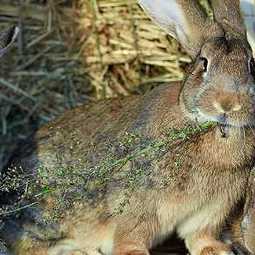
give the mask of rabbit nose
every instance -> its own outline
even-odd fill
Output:
[[[214,106],[215,106],[216,109],[221,113],[225,113],[236,112],[240,111],[242,107],[239,103],[231,101],[232,100],[222,100],[219,102],[215,102]]]

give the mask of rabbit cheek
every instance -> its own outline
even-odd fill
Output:
[[[199,77],[195,76],[197,77],[192,77],[192,79],[188,79],[184,85],[184,86],[182,89],[180,96],[180,101],[183,108],[187,115],[190,115],[191,120],[192,119],[196,119],[197,117],[197,98],[200,92],[203,81],[201,77]],[[195,82],[195,86],[194,84]]]
[[[215,97],[215,93],[212,91],[204,91],[204,92],[199,94],[196,99],[195,104],[199,113],[200,117],[202,117],[203,120],[208,121],[218,121],[219,113],[215,107],[214,105]]]

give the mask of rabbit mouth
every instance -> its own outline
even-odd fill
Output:
[[[232,125],[229,123],[229,119],[227,115],[226,114],[222,114],[219,116],[209,116],[205,114],[201,111],[198,108],[197,114],[198,112],[200,117],[200,121],[204,122],[205,121],[212,121],[218,124],[215,125],[218,127],[222,138],[227,138],[229,136],[229,132]],[[199,119],[197,118],[196,118],[197,122]]]
[[[205,119],[207,120],[205,121],[212,121],[218,124],[216,124],[220,132],[221,137],[224,138],[228,138],[230,136],[230,132],[231,128],[239,128],[243,125],[237,125],[232,121],[231,120],[226,114],[215,117],[217,116],[215,116],[210,118]],[[205,120],[204,118],[203,120]]]
[[[255,116],[253,113],[252,115],[234,116],[230,114],[226,113],[220,114],[207,114],[202,111],[198,108],[197,110],[194,115],[193,114],[195,120],[199,122],[208,122],[206,121],[218,123],[217,124],[217,126],[222,127],[222,129],[239,128],[244,128],[248,127],[251,128],[255,128]]]
[[[224,124],[220,123],[219,125],[218,123],[219,130],[221,134],[222,139],[223,138],[227,138],[229,135],[229,130],[231,126],[228,124]]]
[[[219,123],[218,121],[219,125],[218,123],[219,130],[221,134],[222,138],[227,138],[229,133],[230,126],[228,122],[228,116],[225,114],[223,114],[219,116]]]

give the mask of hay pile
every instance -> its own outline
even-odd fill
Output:
[[[4,29],[13,24],[19,24],[21,31],[18,40],[17,45],[0,60],[0,138],[1,142],[0,149],[0,168],[8,158],[10,152],[15,146],[17,140],[24,139],[40,125],[49,121],[68,109],[85,102],[90,99],[91,89],[84,69],[80,62],[76,57],[76,49],[72,50],[66,46],[65,34],[68,27],[70,35],[74,8],[70,1],[19,0],[1,0],[0,11],[0,29]]]
[[[182,80],[183,74],[181,67],[191,60],[181,51],[179,46],[175,40],[167,36],[163,31],[153,24],[137,4],[137,0],[78,0],[77,7],[81,14],[77,17],[77,33],[80,39],[81,49],[80,56],[85,65],[92,84],[95,89],[97,98],[107,97],[111,97],[119,95],[127,95],[141,84],[156,82],[156,83],[167,82],[175,80]]]

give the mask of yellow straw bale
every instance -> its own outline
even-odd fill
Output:
[[[139,86],[139,84],[154,82],[159,83],[183,79],[182,65],[191,61],[180,49],[179,45],[156,26],[154,25],[137,4],[137,0],[79,0],[78,4],[79,16],[78,14],[76,33],[79,35],[81,47],[81,55],[98,98],[107,97],[113,97],[120,94],[127,95]]]

